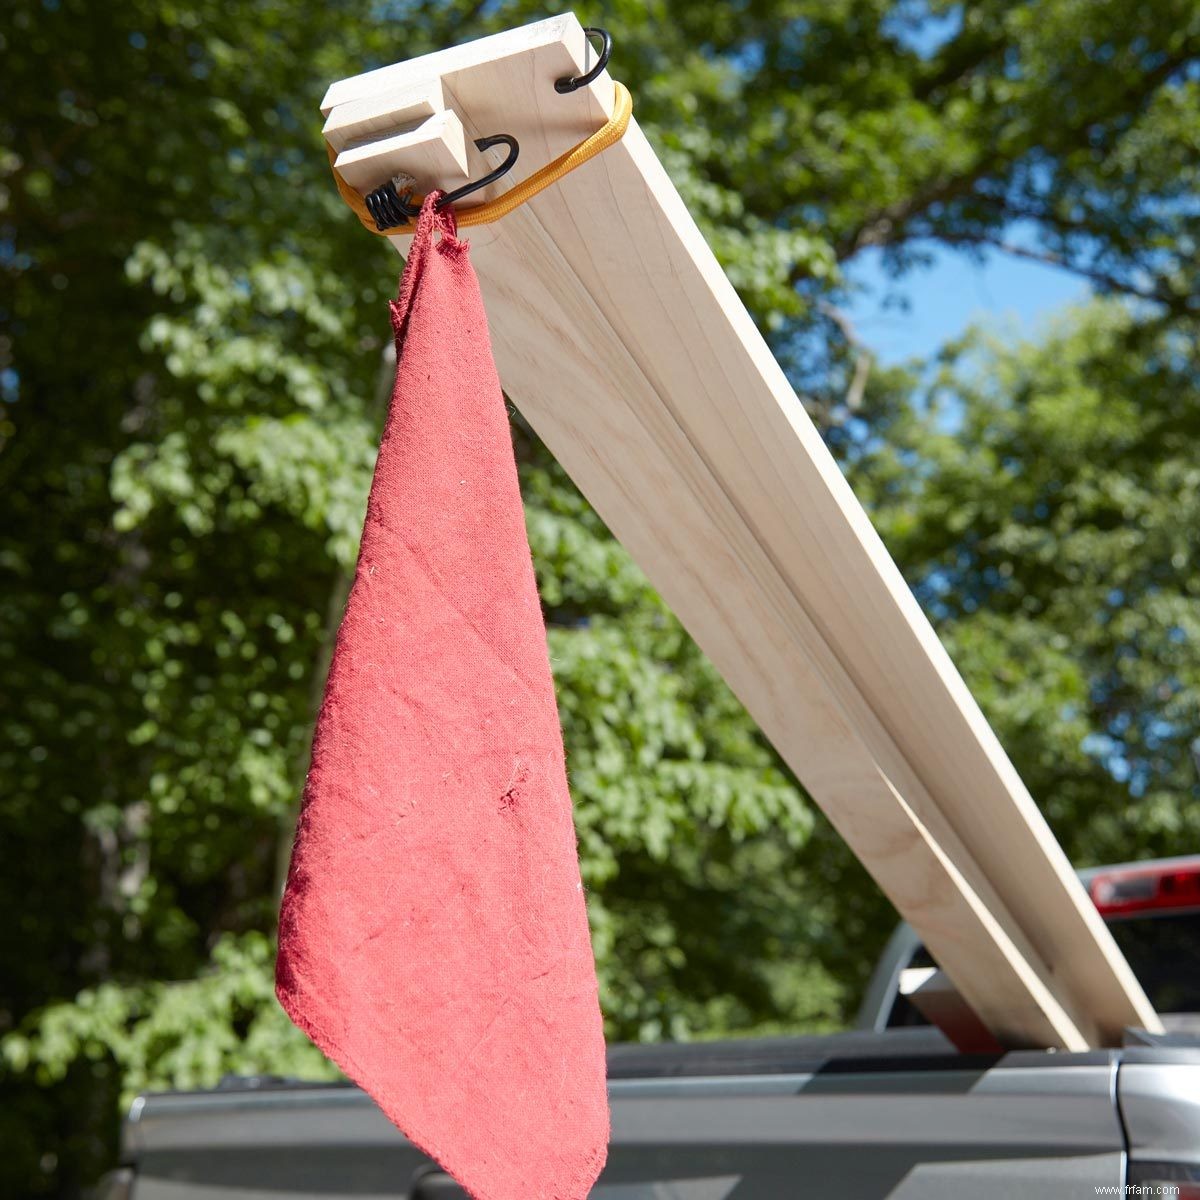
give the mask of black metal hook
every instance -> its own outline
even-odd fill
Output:
[[[394,184],[391,179],[365,196],[364,201],[370,215],[374,219],[376,228],[381,232],[408,223],[419,211],[412,208],[407,202],[412,196],[412,190],[406,190],[402,199],[398,194]]]
[[[607,66],[612,51],[613,41],[610,33],[605,29],[597,27],[585,27],[583,31],[588,38],[597,37],[601,38],[601,49],[596,65],[583,75],[575,77],[562,77],[555,82],[555,90],[561,94],[570,93],[594,81]]]
[[[397,193],[394,183],[389,180],[365,196],[365,204],[379,231],[407,224],[419,215],[420,207],[412,203],[413,193],[410,188],[401,195]],[[508,145],[509,153],[501,164],[479,179],[470,182],[440,197],[435,206],[438,211],[485,187],[499,179],[512,169],[519,155],[519,143],[513,135],[500,134],[474,140],[474,146],[481,151],[500,145]]]
[[[484,176],[443,195],[435,206],[439,210],[487,186],[504,176],[515,164],[519,155],[519,143],[514,136],[506,134],[498,134],[493,136],[476,139],[474,143],[476,149],[483,151],[498,145],[506,145],[509,149],[509,153],[501,164]]]

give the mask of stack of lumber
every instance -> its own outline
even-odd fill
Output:
[[[1079,1048],[1117,1043],[1125,1025],[1158,1028],[1157,1018],[1034,803],[635,121],[620,142],[502,220],[469,230],[503,387],[744,703],[764,732],[991,1031],[1004,1045]],[[414,176],[419,190],[454,187],[491,169],[471,141],[495,133],[514,134],[522,147],[516,172],[467,204],[504,189],[603,125],[613,108],[613,84],[607,72],[573,94],[559,94],[553,81],[586,71],[595,54],[575,16],[566,15],[337,82],[325,96],[326,132],[344,177],[363,193],[398,171]]]

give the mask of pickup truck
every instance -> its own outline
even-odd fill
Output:
[[[609,1047],[612,1142],[607,1166],[592,1194],[595,1200],[779,1200],[828,1196],[846,1200],[1001,1200],[1134,1195],[1200,1197],[1200,1000],[1200,860],[1200,856],[1083,871],[1085,884],[1164,1019],[1166,1035],[1129,1030],[1122,1047],[1081,1053],[1021,1052],[963,1054],[905,998],[905,971],[927,974],[932,964],[907,925],[895,933],[869,987],[857,1030],[829,1035]],[[366,1095],[352,1086],[262,1078],[229,1080],[211,1092],[145,1094],[134,1102],[123,1132],[124,1165],[107,1179],[104,1200],[368,1200],[463,1200],[464,1192],[395,1130]]]

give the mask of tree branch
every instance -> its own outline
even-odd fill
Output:
[[[915,217],[925,212],[933,205],[955,199],[972,190],[979,181],[996,169],[1010,168],[1039,146],[1051,154],[1059,154],[1096,125],[1144,108],[1163,84],[1200,54],[1200,38],[1189,38],[1176,52],[1139,77],[1131,84],[1106,96],[1105,103],[1084,114],[1065,127],[1051,130],[1048,137],[1038,138],[1039,130],[1026,130],[1015,145],[1002,150],[999,137],[966,173],[956,176],[935,176],[910,196],[865,217],[854,230],[834,244],[838,261],[844,261],[866,247],[906,241],[908,236],[904,227]],[[947,234],[931,229],[926,236],[949,241]],[[802,272],[796,269],[792,283],[798,282]]]
[[[842,310],[826,302],[820,302],[819,310],[837,327],[850,347],[854,357],[854,366],[850,383],[844,399],[845,407],[853,414],[860,409],[873,362],[873,354],[861,339],[848,315]]]
[[[1189,315],[1200,311],[1200,306],[1193,298],[1163,287],[1143,289],[1124,279],[1105,271],[1074,262],[1065,256],[1048,251],[1033,249],[1005,241],[997,236],[985,234],[942,234],[942,240],[951,245],[986,246],[1016,257],[1065,270],[1098,284],[1108,290],[1140,299],[1162,304],[1178,315]]]

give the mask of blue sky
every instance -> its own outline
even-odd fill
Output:
[[[891,281],[880,268],[880,254],[870,251],[855,257],[847,272],[850,281],[860,289],[854,300],[846,306],[860,336],[882,364],[891,365],[916,357],[926,358],[973,323],[984,322],[1003,325],[1024,336],[1036,335],[1044,318],[1064,305],[1085,299],[1090,289],[1083,279],[1064,270],[994,251],[982,263],[960,252],[931,244],[920,248],[929,250],[934,261],[927,267],[914,269],[898,281]],[[962,7],[943,8],[915,4],[900,8],[894,34],[926,58],[961,29]],[[1030,247],[1035,241],[1035,230],[1016,224],[1005,234],[1012,240]],[[889,292],[909,300],[908,309],[884,304]]]
[[[891,281],[881,269],[879,255],[871,250],[856,257],[847,271],[852,284],[861,289],[847,307],[861,338],[884,365],[931,355],[944,343],[978,321],[1005,325],[1024,335],[1035,335],[1047,315],[1067,304],[1084,299],[1090,291],[1085,281],[1067,271],[995,252],[981,264],[960,253],[940,247],[931,247],[933,263],[913,270],[898,281]],[[889,291],[902,295],[909,301],[907,310],[883,303]]]

